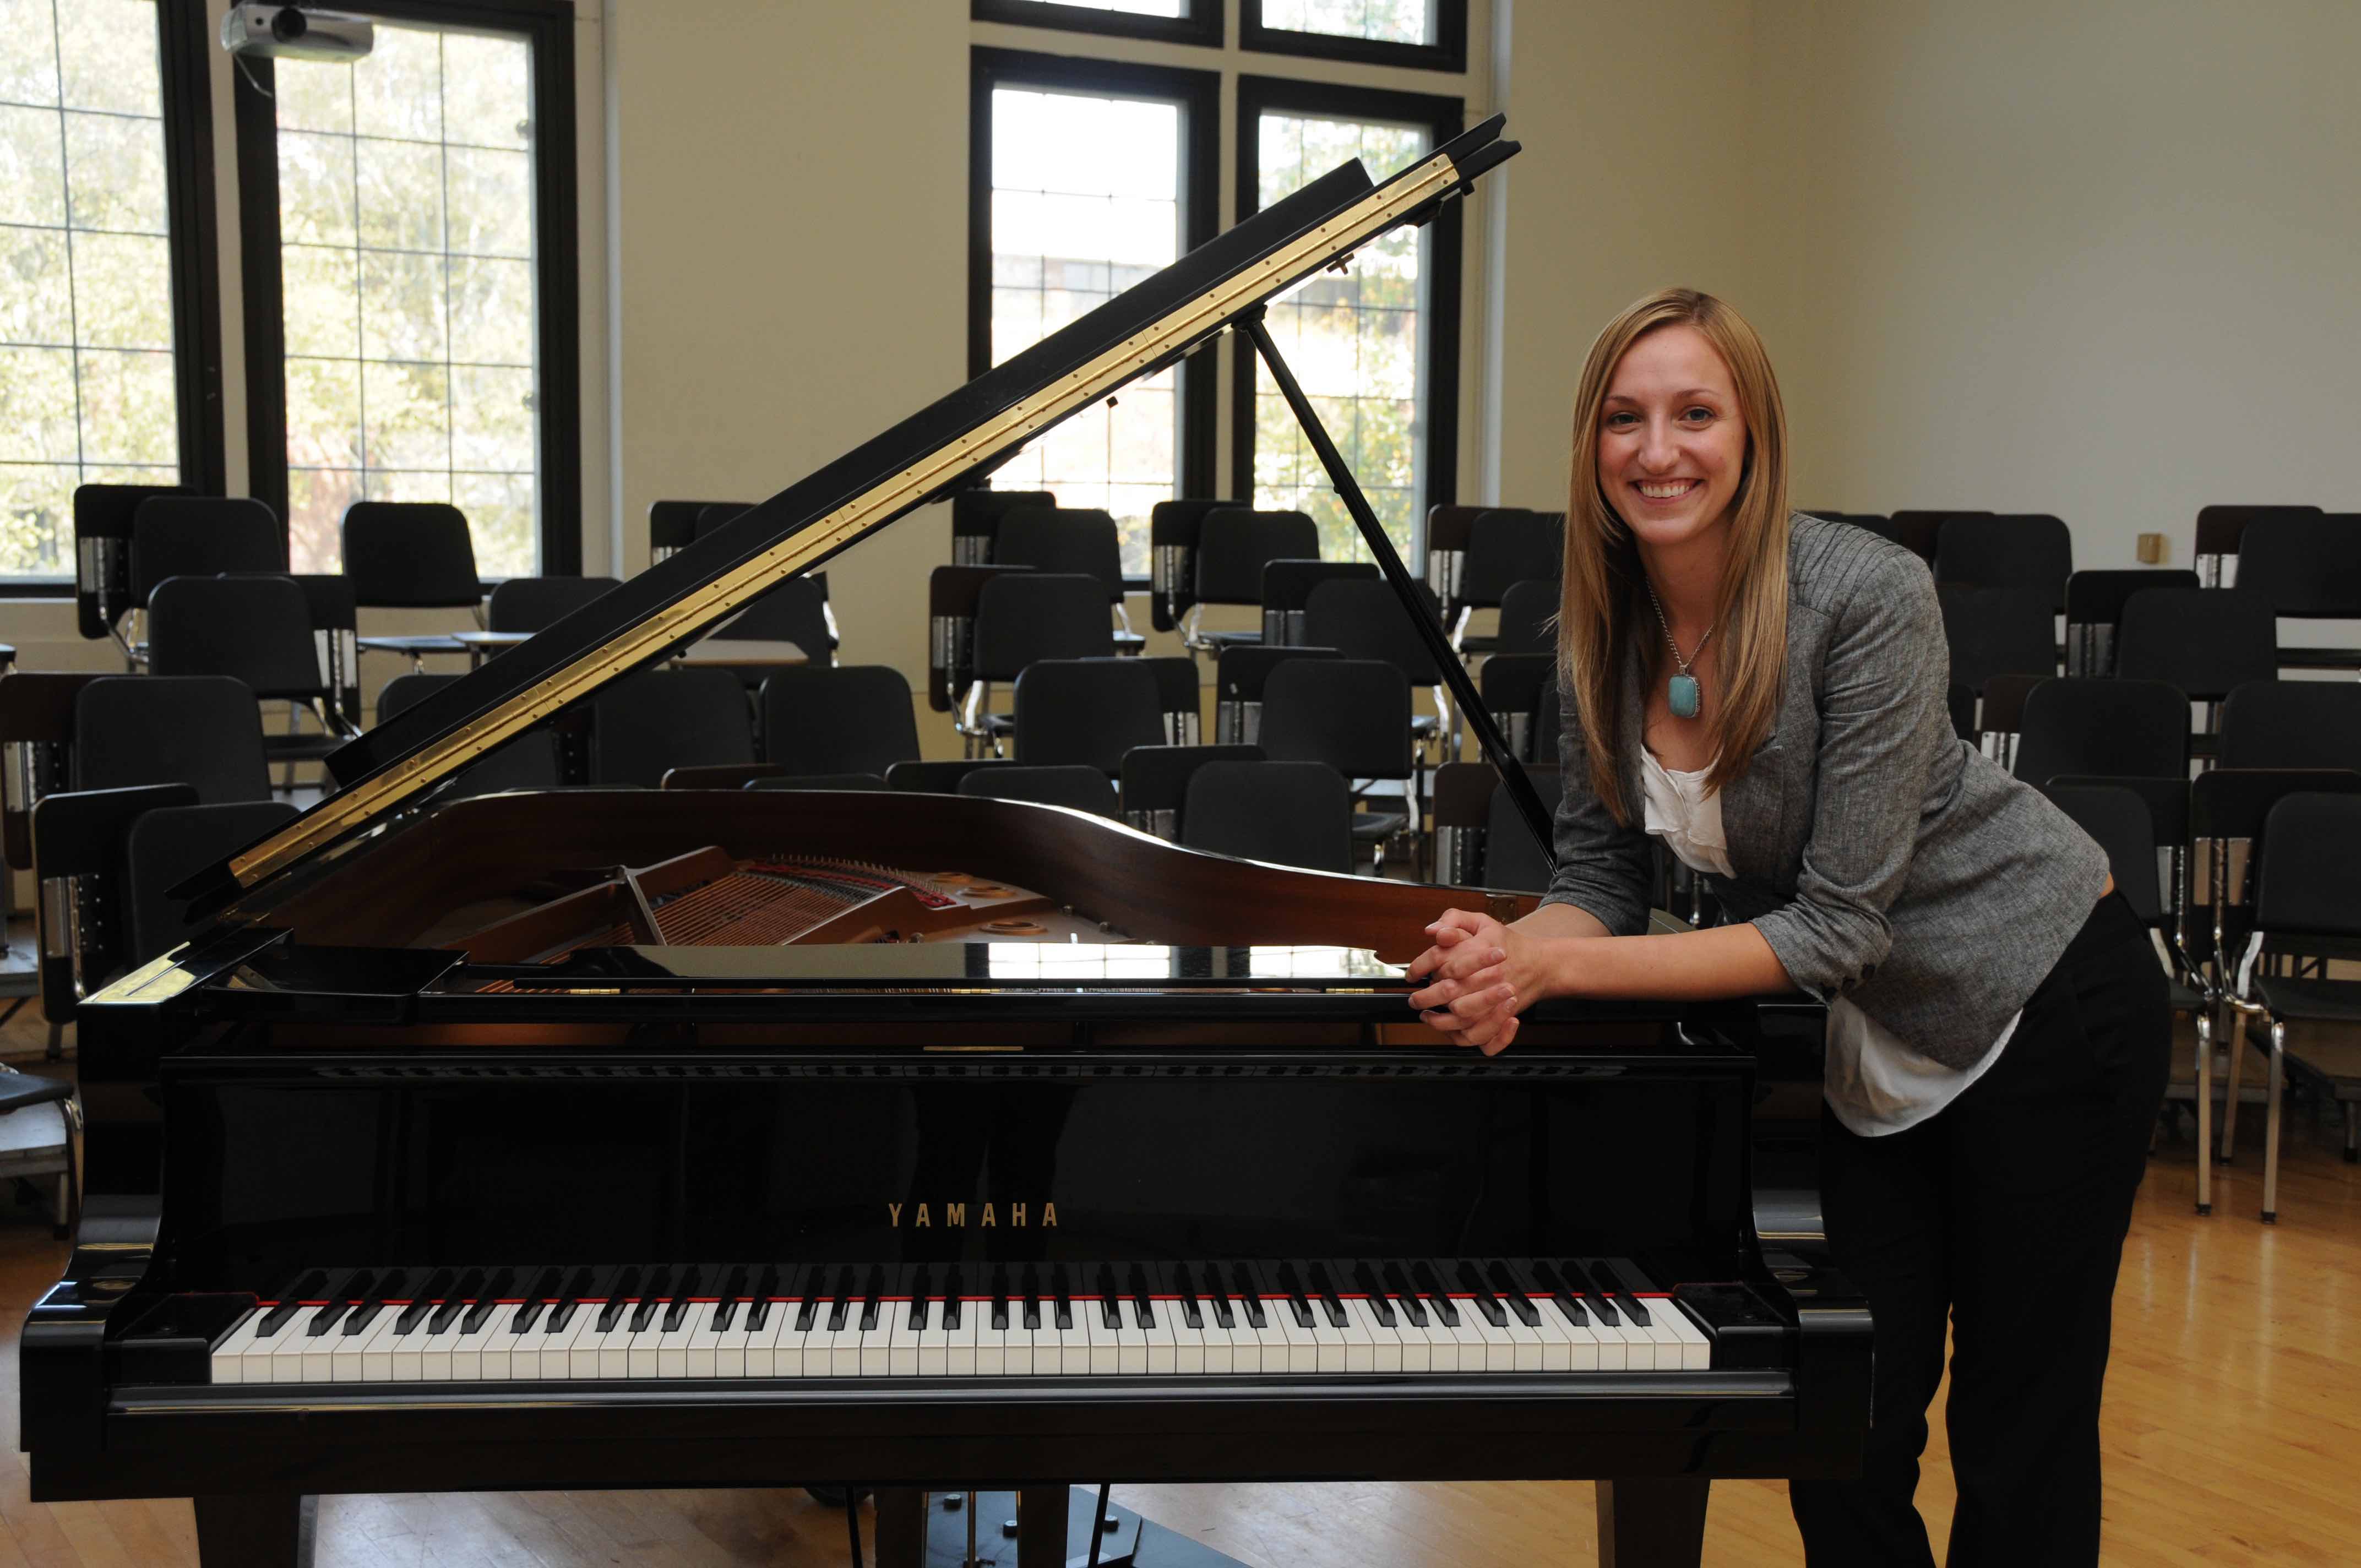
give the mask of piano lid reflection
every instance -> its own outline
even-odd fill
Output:
[[[1708,1476],[1841,1475],[1856,1464],[1868,1409],[1868,1318],[1820,1253],[1808,1157],[1817,1106],[1817,1011],[1793,1004],[1541,1006],[1510,1061],[1455,1055],[1407,1016],[1400,971],[1423,924],[1452,903],[1523,913],[1530,898],[1290,871],[1191,852],[1081,813],[994,800],[870,794],[598,791],[441,799],[465,766],[1128,381],[1256,314],[1269,297],[1446,198],[1513,149],[1495,119],[1381,186],[1349,164],[353,743],[333,764],[346,787],[214,872],[210,928],[82,1005],[90,1197],[67,1276],[33,1308],[22,1342],[23,1427],[36,1499],[194,1495],[206,1564],[299,1562],[306,1494],[509,1488],[1372,1477],[1602,1477],[1602,1539],[1694,1562]],[[1026,1563],[1065,1560],[1061,1530],[1020,1542]]]

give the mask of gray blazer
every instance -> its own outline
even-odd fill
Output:
[[[1842,993],[1903,1042],[1944,1065],[1962,1069],[1982,1058],[2091,914],[2109,874],[2105,852],[2055,806],[1955,736],[1948,718],[1948,650],[1936,593],[1927,565],[1913,553],[1857,527],[1792,515],[1786,681],[1773,730],[1720,802],[1733,877],[1708,879],[1726,911],[1759,928],[1796,986],[1825,1003]],[[1583,907],[1620,935],[1644,929],[1647,850],[1642,826],[1620,827],[1587,784],[1587,744],[1572,701],[1565,706],[1560,754],[1565,792],[1554,823],[1558,871],[1544,900]],[[1641,663],[1636,649],[1626,664],[1620,744],[1627,801],[1642,800]]]

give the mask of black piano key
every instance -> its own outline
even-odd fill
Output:
[[[518,1270],[503,1267],[493,1270],[477,1291],[475,1299],[467,1308],[460,1323],[462,1333],[473,1334],[480,1331],[512,1291]]]
[[[1266,1295],[1279,1297],[1300,1328],[1310,1330],[1312,1326],[1312,1314],[1301,1276],[1292,1260],[1258,1266],[1257,1272],[1263,1281]]]
[[[1456,1308],[1433,1260],[1422,1260],[1411,1265],[1410,1277],[1417,1291],[1443,1326],[1454,1328],[1460,1326]]]
[[[1598,1289],[1582,1265],[1572,1260],[1561,1260],[1557,1268],[1575,1296],[1602,1325],[1610,1327],[1617,1326],[1620,1321],[1616,1306]]]
[[[394,1296],[401,1288],[406,1277],[405,1270],[392,1270],[380,1275],[367,1293],[359,1299],[343,1322],[342,1332],[346,1337],[359,1333],[379,1316],[389,1296]]]
[[[305,1324],[304,1332],[311,1337],[320,1337],[330,1332],[352,1308],[359,1295],[367,1291],[373,1277],[370,1270],[357,1270],[332,1280],[320,1298],[323,1303]]]
[[[1142,1329],[1151,1329],[1157,1326],[1154,1302],[1155,1289],[1147,1271],[1142,1266],[1135,1264],[1128,1270],[1128,1293],[1134,1306],[1136,1321]]]
[[[838,1270],[828,1294],[828,1314],[826,1324],[829,1332],[840,1332],[846,1327],[851,1309],[856,1278],[855,1270],[850,1266],[843,1266]]]
[[[794,1296],[798,1293],[776,1265],[763,1265],[754,1275],[749,1288],[746,1325],[749,1332],[758,1332],[767,1327],[769,1316],[778,1298]],[[815,1268],[801,1274],[801,1291],[805,1296],[804,1306],[807,1311],[815,1303],[809,1299],[818,1294],[818,1270]],[[810,1326],[807,1317],[799,1320],[806,1330]]]
[[[1428,1326],[1428,1316],[1424,1303],[1410,1277],[1408,1270],[1399,1262],[1387,1262],[1379,1271],[1397,1307],[1413,1326],[1423,1329]]]
[[[888,1282],[884,1266],[873,1266],[862,1286],[862,1309],[859,1325],[863,1333],[871,1332],[879,1327]]]
[[[966,1287],[962,1269],[954,1264],[947,1273],[942,1294],[943,1327],[947,1332],[957,1333],[961,1327]]]
[[[649,1270],[637,1288],[637,1302],[631,1308],[629,1322],[631,1332],[642,1332],[653,1326],[658,1314],[668,1301],[672,1293],[671,1270],[659,1266]]]
[[[1594,1284],[1637,1326],[1647,1327],[1652,1323],[1648,1309],[1638,1298],[1632,1287],[1626,1283],[1613,1265],[1606,1260],[1590,1260],[1588,1266]]]
[[[1473,1261],[1460,1260],[1453,1273],[1458,1288],[1468,1295],[1472,1306],[1492,1327],[1506,1329],[1507,1309]]]
[[[526,1290],[511,1323],[511,1332],[521,1334],[530,1331],[544,1310],[545,1305],[550,1305],[562,1288],[562,1277],[559,1270],[553,1266],[543,1268]]]
[[[609,1332],[621,1322],[626,1310],[633,1305],[641,1288],[642,1270],[637,1266],[625,1266],[616,1276],[607,1291],[595,1324],[596,1331],[602,1333]]]
[[[1122,1294],[1114,1267],[1107,1264],[1101,1264],[1095,1271],[1094,1286],[1097,1292],[1098,1307],[1102,1326],[1110,1330],[1119,1330],[1122,1326],[1120,1305]]]
[[[1230,1283],[1237,1306],[1250,1326],[1259,1330],[1268,1323],[1257,1277],[1251,1266],[1245,1263],[1236,1263],[1230,1269]]]
[[[484,1281],[484,1270],[472,1268],[459,1275],[456,1282],[440,1292],[441,1303],[435,1307],[427,1321],[426,1329],[431,1335],[443,1333],[466,1311],[480,1290]]]
[[[717,1304],[712,1325],[716,1332],[728,1332],[734,1322],[743,1299],[751,1288],[745,1265],[732,1265],[724,1275],[717,1293]]]
[[[1529,1328],[1538,1328],[1542,1320],[1532,1299],[1529,1283],[1503,1259],[1489,1260],[1485,1266],[1485,1274],[1498,1297],[1523,1325]]]
[[[397,1335],[407,1335],[433,1316],[456,1285],[456,1271],[449,1269],[439,1269],[430,1276],[396,1319],[394,1331]]]
[[[1332,1327],[1341,1330],[1346,1327],[1349,1320],[1341,1298],[1340,1288],[1325,1262],[1312,1260],[1303,1265],[1311,1294],[1327,1318]]]
[[[1351,1280],[1368,1305],[1378,1322],[1385,1328],[1397,1328],[1398,1314],[1376,1266],[1369,1260],[1356,1260],[1347,1265],[1338,1265],[1340,1274]]]
[[[312,1270],[289,1282],[280,1292],[277,1304],[265,1313],[258,1328],[258,1338],[276,1335],[284,1325],[302,1310],[305,1301],[324,1299],[321,1294],[325,1288],[328,1280],[324,1271]]]
[[[554,1333],[566,1328],[584,1300],[599,1282],[603,1271],[584,1265],[575,1269],[559,1288],[546,1321],[547,1331]]]
[[[664,1313],[661,1329],[665,1332],[677,1332],[685,1324],[701,1286],[709,1272],[692,1266],[683,1269],[673,1284],[669,1303]]]
[[[924,1330],[928,1324],[934,1298],[935,1285],[931,1269],[921,1264],[908,1273],[906,1291],[911,1306],[909,1323],[914,1331]]]
[[[1554,1266],[1545,1260],[1530,1264],[1530,1274],[1549,1296],[1552,1304],[1572,1326],[1587,1329],[1590,1320],[1587,1310]]]

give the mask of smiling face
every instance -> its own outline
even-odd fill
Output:
[[[1676,550],[1727,526],[1744,470],[1748,436],[1731,371],[1709,340],[1692,325],[1673,323],[1652,331],[1633,342],[1617,364],[1600,410],[1597,465],[1599,488],[1644,552]]]

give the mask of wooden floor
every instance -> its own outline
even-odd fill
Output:
[[[2260,1174],[2251,1154],[2219,1179],[2213,1218],[2192,1215],[2193,1168],[2187,1141],[2161,1146],[2140,1197],[2124,1261],[2105,1421],[2107,1563],[2117,1564],[2349,1564],[2361,1562],[2361,1173],[2342,1161],[2324,1126],[2290,1138],[2276,1228],[2257,1223]],[[322,1506],[318,1568],[576,1568],[579,1565],[825,1565],[849,1561],[842,1518],[797,1491],[330,1497]],[[1466,1568],[1591,1562],[1594,1525],[1589,1485],[1365,1485],[1118,1487],[1118,1501],[1258,1568],[1334,1565]],[[28,1503],[21,1462],[0,1472],[0,1568],[96,1568],[196,1563],[189,1505],[172,1500],[48,1507]],[[65,1255],[42,1215],[0,1209],[0,1417],[13,1451],[16,1428],[15,1337],[30,1303],[54,1277]],[[1781,1485],[1753,1482],[1716,1486],[1705,1560],[1722,1568],[1801,1563]],[[1938,1544],[1949,1517],[1951,1480],[1938,1424],[1920,1501]],[[0,1052],[38,1052],[41,1027],[29,1010],[0,1036]]]

